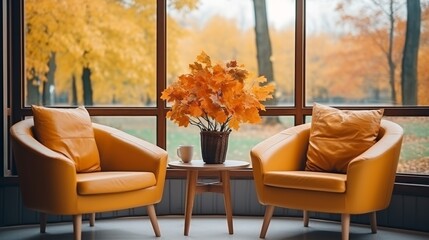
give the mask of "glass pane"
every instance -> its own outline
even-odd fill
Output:
[[[115,106],[154,106],[156,101],[156,0],[134,1],[121,1],[99,0],[84,1],[80,0],[25,0],[25,102],[27,106],[32,104],[52,106],[56,105]]]
[[[139,117],[131,116],[133,117],[115,116],[93,116],[91,118],[93,122],[113,127],[120,130],[130,134],[146,141],[156,144],[156,117]]]
[[[404,135],[399,164],[397,172],[401,173],[422,174],[429,175],[429,123],[429,117],[384,117],[387,119],[397,123],[403,127],[404,131]]]
[[[238,131],[232,131],[230,134],[228,144],[227,159],[234,160],[241,160],[250,161],[250,151],[253,146],[265,139],[289,127],[293,126],[294,122],[294,118],[289,116],[285,117],[278,117],[279,122],[276,124],[243,124]],[[169,156],[169,161],[176,161],[180,159],[177,156],[176,150],[179,145],[194,145],[194,155],[193,159],[201,159],[200,132],[198,128],[193,126],[185,127],[179,127],[171,121],[167,121],[167,149]],[[263,121],[266,121],[266,117],[263,117]]]
[[[211,58],[213,62],[225,62],[229,60],[235,60],[244,65],[249,71],[259,75],[263,75],[270,81],[276,83],[275,99],[265,105],[293,105],[294,90],[295,4],[294,0],[270,0],[262,1],[240,0],[201,0],[185,10],[178,8],[175,0],[168,0],[168,20],[167,24],[168,38],[168,57],[167,74],[168,82],[174,81],[179,75],[188,73],[188,64],[194,62],[196,57],[202,51],[206,52]],[[257,13],[263,16],[255,18],[255,6],[252,2],[266,3],[265,7],[261,5],[256,7]],[[265,26],[258,30],[259,34],[255,35],[255,19],[258,19],[258,25]]]
[[[428,65],[429,41],[429,4],[428,0],[415,1],[397,0],[364,0],[360,1],[338,0],[325,1],[321,0],[308,0],[306,6],[306,42],[307,46],[306,57],[306,103],[310,105],[313,101],[338,105],[412,105],[425,106],[429,105],[429,73]]]

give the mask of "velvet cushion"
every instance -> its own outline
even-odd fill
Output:
[[[88,112],[83,106],[73,109],[63,109],[49,108],[33,105],[32,109],[34,117],[35,134],[37,139],[44,145],[52,150],[62,154],[74,161],[77,172],[92,172],[101,171],[99,154],[95,139],[91,120]]]
[[[316,103],[313,105],[312,122],[310,133],[309,146],[307,154],[307,160],[305,170],[312,171],[340,173],[346,173],[349,162],[375,144],[380,127],[380,122],[384,112],[384,109],[374,110],[359,110],[355,111],[349,110],[341,110]]]

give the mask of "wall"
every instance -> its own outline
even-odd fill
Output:
[[[394,194],[389,208],[378,213],[378,225],[397,228],[415,230],[429,232],[429,224],[427,224],[427,216],[429,213],[429,197],[410,196]],[[22,206],[20,193],[18,186],[4,186],[0,188],[0,204],[1,208],[0,217],[0,226],[6,226],[38,223],[38,214]],[[233,214],[245,216],[261,216],[261,223],[265,208],[258,203],[253,180],[239,179],[234,179],[231,183]],[[182,179],[167,179],[163,199],[156,207],[156,211],[159,216],[164,215],[184,215],[184,205],[186,181]],[[193,214],[224,214],[223,196],[215,193],[205,193],[196,197]],[[96,213],[96,219],[105,218],[146,215],[146,208],[137,208],[112,212]],[[276,208],[274,216],[302,217],[301,211],[288,209]],[[340,221],[340,216],[336,214],[311,213],[309,217]],[[359,223],[368,224],[369,218],[365,215],[356,215],[352,217],[352,223]],[[48,216],[48,222],[71,221],[71,216]]]

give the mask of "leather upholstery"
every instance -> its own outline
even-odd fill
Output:
[[[75,162],[77,172],[89,172],[100,171],[100,160],[96,142],[94,138],[94,133],[90,116],[86,109],[82,106],[75,108],[48,108],[46,107],[33,105],[32,109],[34,117],[34,132],[37,140],[47,147],[66,156]]]
[[[327,172],[346,173],[348,164],[352,159],[365,151],[374,144],[378,135],[380,124],[384,111],[383,109],[375,110],[343,110],[315,103],[312,112],[312,124],[310,130],[309,147],[307,153],[306,170],[314,171]]]
[[[259,201],[263,205],[330,213],[353,214],[371,213],[388,207],[393,189],[402,141],[403,131],[401,127],[395,123],[382,119],[377,141],[371,148],[354,158],[348,165],[346,174],[336,174],[320,172],[312,172],[304,171],[306,162],[306,155],[309,143],[310,124],[304,124],[287,129],[261,142],[251,150],[254,180]],[[265,236],[261,230],[261,237]]]
[[[346,174],[327,173],[321,172],[299,171],[271,171],[266,173],[264,177],[264,185],[285,188],[301,189],[319,191],[332,192],[336,192],[341,193],[345,192],[346,184]],[[313,184],[316,182],[318,184]]]
[[[83,173],[77,174],[77,191],[79,195],[103,194],[112,193],[117,193],[142,189],[155,186],[156,184],[156,179],[154,174],[150,172],[104,172],[98,173]]]
[[[43,213],[59,215],[80,215],[84,213],[91,213],[118,210],[143,206],[151,206],[161,201],[165,181],[167,162],[167,152],[155,145],[116,129],[98,124],[92,123],[95,138],[99,152],[101,168],[101,172],[83,173],[77,173],[75,163],[65,156],[46,147],[35,139],[33,131],[34,127],[33,119],[27,119],[13,125],[10,130],[14,156],[17,166],[23,202],[26,207]]]

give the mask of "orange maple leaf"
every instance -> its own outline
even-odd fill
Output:
[[[252,73],[248,72],[244,65],[240,65],[236,60],[232,60],[224,64],[218,64],[212,65],[211,59],[205,52],[201,52],[197,57],[195,62],[189,64],[190,73],[181,75],[167,88],[161,93],[161,99],[166,101],[172,103],[172,108],[167,113],[166,117],[170,119],[179,125],[185,127],[190,124],[198,126],[201,130],[220,131],[230,131],[230,129],[238,130],[241,123],[257,123],[261,121],[259,110],[265,110],[265,106],[260,102],[271,98],[275,88],[274,84],[260,85],[267,81],[264,76],[254,77]]]

